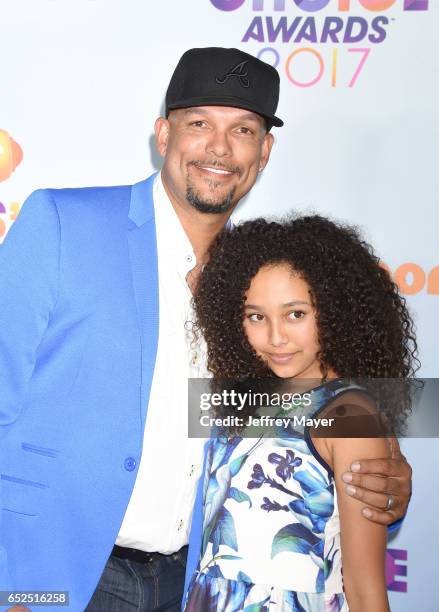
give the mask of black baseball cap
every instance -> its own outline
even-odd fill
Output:
[[[238,49],[232,48],[208,47],[190,49],[183,54],[173,73],[167,90],[165,104],[167,118],[171,110],[196,106],[224,106],[241,108],[255,112],[265,118],[269,128],[273,126],[282,127],[283,121],[275,115],[279,97],[279,74],[275,68],[259,59]]]

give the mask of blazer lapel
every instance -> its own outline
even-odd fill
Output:
[[[156,356],[158,340],[159,312],[158,277],[156,234],[154,217],[153,186],[155,174],[145,180],[132,186],[127,238],[131,264],[133,284],[137,310],[140,335],[142,360],[141,367],[142,376],[141,383],[141,413],[142,431],[145,423]]]

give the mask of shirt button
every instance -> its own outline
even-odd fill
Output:
[[[196,365],[198,361],[198,355],[199,354],[195,353],[192,358],[192,365]]]
[[[184,524],[184,521],[182,520],[180,520],[178,524],[178,530],[181,530]]]
[[[132,471],[134,470],[136,466],[136,462],[134,458],[130,457],[127,457],[124,462],[124,466],[126,470],[131,472]]]
[[[191,465],[190,472],[189,471],[189,476],[193,476],[193,475],[195,471],[195,466],[193,465]]]
[[[191,255],[187,255],[185,258],[185,259],[187,263],[191,263],[193,260],[193,256]]]

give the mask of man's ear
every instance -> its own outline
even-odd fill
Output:
[[[263,170],[267,164],[269,160],[271,151],[274,141],[274,136],[268,131],[264,136],[262,147],[261,157],[260,162],[260,170]]]
[[[156,118],[154,129],[155,133],[156,146],[157,150],[162,157],[164,157],[166,153],[169,134],[169,121],[163,117]]]

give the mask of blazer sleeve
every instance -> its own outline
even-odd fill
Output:
[[[38,347],[49,320],[50,313],[56,303],[58,287],[60,240],[60,226],[57,210],[48,190],[40,190],[35,192],[26,200],[18,217],[12,226],[0,248],[0,439],[19,416],[28,383],[33,371]]]
[[[18,217],[10,229],[4,242],[0,247],[0,476],[3,471],[2,440],[20,414],[35,364],[38,347],[48,324],[49,318],[57,299],[60,243],[60,226],[57,210],[49,192],[40,190],[35,192],[26,200]],[[6,551],[2,545],[2,533],[0,524],[0,588],[4,589],[10,586]],[[2,505],[0,479],[0,522]]]

